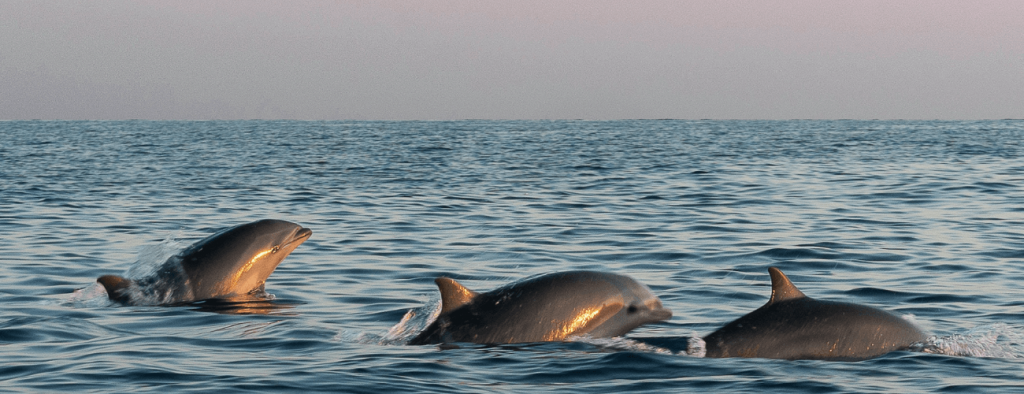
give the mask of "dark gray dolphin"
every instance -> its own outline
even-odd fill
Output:
[[[786,359],[860,360],[875,357],[893,351],[907,349],[912,343],[926,341],[926,335],[908,321],[891,313],[872,307],[849,303],[816,300],[806,296],[777,268],[771,267],[769,271],[772,282],[772,296],[764,306],[727,324],[703,339],[706,345],[706,357],[748,357]]]
[[[459,342],[494,344],[554,341],[559,341],[573,335],[589,335],[595,337],[607,337],[620,336],[641,325],[669,319],[672,314],[647,287],[626,276],[608,273],[585,271],[570,271],[543,275],[516,282],[482,294],[471,291],[452,279],[441,276],[435,280],[441,294],[441,311],[436,320],[408,343],[412,345]]]
[[[112,275],[101,276],[97,280],[105,289],[110,299],[117,302],[136,304],[170,304],[243,295],[262,290],[266,279],[291,252],[311,236],[311,230],[287,221],[266,219],[224,229],[191,245],[162,264],[153,275],[137,279],[130,279]]]

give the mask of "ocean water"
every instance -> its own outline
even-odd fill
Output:
[[[0,121],[0,392],[240,392],[244,391],[315,392],[1019,392],[1024,386],[1024,121],[648,121],[301,122],[297,121]],[[670,321],[641,327],[621,338],[500,346],[409,346],[404,342],[425,326],[439,302],[433,278],[445,274],[480,292],[532,275],[574,268],[624,273],[649,286],[675,314]],[[810,297],[875,305],[913,320],[933,337],[919,348],[858,362],[708,359],[692,354],[701,336],[762,305],[770,294],[768,266],[778,266]],[[283,262],[266,283],[267,299],[227,309],[208,302],[177,306],[123,306],[111,304],[94,282],[99,275],[142,271],[217,229],[264,218],[286,219],[313,229],[314,235]]]

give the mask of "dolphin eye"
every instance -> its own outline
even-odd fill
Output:
[[[627,313],[631,313],[629,314],[635,313],[637,312],[639,308],[635,305],[630,305],[627,309]]]
[[[275,246],[271,251],[271,253],[276,253],[280,250],[280,246]]]

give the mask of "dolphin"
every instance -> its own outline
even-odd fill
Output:
[[[244,295],[262,291],[266,280],[281,262],[296,248],[311,236],[312,231],[297,224],[281,220],[265,219],[224,229],[193,244],[167,260],[150,276],[134,279],[111,275],[100,276],[97,280],[105,289],[110,300],[125,304],[171,304]]]
[[[537,276],[513,283],[482,294],[471,291],[452,279],[443,276],[435,280],[441,295],[441,309],[439,315],[426,329],[408,342],[413,345],[459,342],[491,344],[560,341],[570,336],[589,335],[593,337],[607,337],[620,336],[641,325],[668,319],[673,315],[646,286],[626,276],[592,271],[568,271]]]
[[[873,307],[849,303],[816,300],[806,296],[777,268],[771,266],[768,270],[772,281],[772,295],[764,306],[727,324],[704,338],[706,352],[705,357],[749,357],[783,359],[860,360],[876,357],[892,351],[908,349],[912,344],[925,341],[927,337],[924,333],[907,320],[888,312]]]

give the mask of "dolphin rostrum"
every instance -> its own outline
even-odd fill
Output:
[[[927,340],[926,335],[907,320],[888,312],[873,307],[849,303],[816,300],[806,296],[777,268],[770,266],[769,271],[772,282],[772,296],[765,305],[729,323],[704,338],[706,349],[705,357],[746,357],[788,359],[856,360],[872,358],[892,351],[908,349],[912,344]]]
[[[588,335],[594,337],[607,337],[620,336],[641,325],[668,319],[673,315],[646,286],[626,276],[608,273],[588,271],[570,271],[541,275],[501,287],[486,293],[474,293],[451,278],[441,277],[435,280],[441,295],[441,311],[435,321],[408,343],[412,345],[459,342],[495,344],[553,341],[561,341],[570,336]]]
[[[312,230],[287,221],[266,219],[224,229],[193,244],[167,260],[150,276],[134,279],[111,275],[100,276],[97,280],[104,287],[111,301],[129,304],[171,304],[244,295],[261,291],[267,278],[290,253],[311,236]]]

